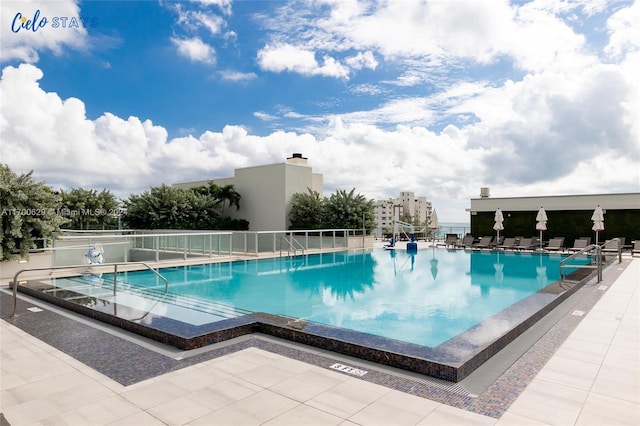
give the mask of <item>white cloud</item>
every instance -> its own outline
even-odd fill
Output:
[[[364,68],[375,70],[379,64],[371,51],[367,51],[365,52],[360,52],[356,55],[345,59],[346,64],[350,66],[351,69],[358,70]]]
[[[349,73],[348,69],[333,58],[329,56],[323,56],[323,64],[319,64],[315,57],[315,52],[289,44],[278,44],[276,45],[267,45],[258,52],[258,62],[262,69],[275,72],[282,72],[286,71],[295,72],[305,75],[318,75],[342,78],[347,78]]]
[[[367,83],[369,84],[360,84],[350,87],[350,92],[360,94],[379,95],[386,92],[383,88],[378,85]]]
[[[516,66],[523,70],[540,72],[551,68],[559,70],[579,69],[595,62],[595,58],[583,52],[585,41],[584,36],[576,33],[563,19],[547,9],[545,2],[538,1],[526,4],[518,8],[513,20],[507,23],[509,29],[502,34],[504,38],[496,44],[498,54],[507,54],[512,58]]]
[[[3,137],[2,157],[16,171],[35,170],[35,176],[56,187],[108,187],[123,196],[144,190],[152,185],[218,177],[232,176],[234,168],[282,161],[293,152],[304,152],[311,160],[314,170],[324,174],[327,192],[354,187],[371,197],[386,196],[388,191],[413,188],[424,193],[453,195],[464,199],[466,183],[458,177],[460,172],[481,173],[484,149],[466,150],[466,142],[460,132],[452,131],[439,135],[420,127],[400,127],[393,131],[384,131],[372,125],[335,123],[327,136],[320,139],[312,135],[278,131],[263,137],[252,135],[240,126],[227,126],[220,132],[206,132],[198,137],[191,136],[167,140],[166,129],[134,117],[123,119],[108,113],[93,121],[86,117],[83,101],[73,98],[63,100],[56,93],[44,92],[37,82],[43,76],[41,70],[29,65],[4,68],[0,89],[3,101],[0,118]],[[448,180],[436,189],[431,188],[434,178]]]
[[[273,121],[277,119],[278,117],[275,116],[261,111],[256,111],[258,112],[254,112],[253,115],[261,120],[266,121]]]
[[[350,52],[371,52],[391,62],[418,61],[428,64],[432,71],[440,71],[441,65],[458,66],[468,61],[480,64],[490,64],[505,58],[524,71],[539,71],[554,67],[577,67],[593,62],[592,58],[584,52],[584,36],[575,32],[565,19],[577,9],[585,13],[594,13],[602,9],[601,5],[589,5],[585,2],[559,2],[544,0],[511,4],[507,0],[487,1],[470,0],[450,2],[445,1],[413,2],[393,1],[376,3],[363,3],[335,1],[309,2],[307,10],[300,3],[286,4],[271,16],[260,20],[270,33],[272,44],[282,45],[304,43],[306,49],[324,52],[339,61],[344,61],[343,54]],[[404,82],[418,81],[414,75],[405,77]]]
[[[209,64],[215,64],[216,60],[216,53],[213,47],[203,42],[199,37],[189,38],[182,38],[172,37],[171,40],[173,44],[177,47],[179,53],[183,56],[195,62],[201,62]]]
[[[323,173],[326,193],[354,187],[371,198],[387,198],[407,189],[429,196],[443,221],[467,220],[468,197],[477,197],[480,186],[491,186],[492,196],[567,194],[606,192],[633,192],[638,191],[640,152],[640,51],[637,44],[636,5],[620,8],[607,22],[606,51],[584,54],[585,39],[564,23],[560,14],[571,13],[586,3],[533,1],[519,6],[479,2],[467,11],[457,12],[428,30],[434,39],[401,47],[395,39],[363,31],[367,28],[399,29],[401,41],[425,26],[416,24],[443,14],[448,6],[437,3],[440,12],[411,3],[407,10],[391,2],[382,9],[364,10],[361,3],[328,1],[331,13],[313,29],[326,32],[314,45],[281,41],[269,43],[257,55],[263,70],[347,78],[361,68],[375,69],[404,54],[399,76],[372,84],[364,80],[349,88],[352,92],[385,95],[376,106],[325,115],[307,115],[285,105],[274,105],[275,113],[265,109],[252,113],[255,118],[275,124],[286,119],[309,125],[307,129],[256,136],[240,126],[226,126],[220,131],[168,140],[166,129],[138,117],[121,118],[107,112],[95,120],[87,119],[82,99],[64,99],[38,86],[43,73],[35,66],[6,67],[0,84],[2,159],[17,171],[35,170],[35,177],[55,186],[109,187],[122,196],[164,183],[232,176],[234,168],[282,161],[293,152],[303,152],[316,172]],[[490,62],[506,55],[524,72],[511,75],[512,80],[484,79],[465,74],[464,61]],[[215,50],[202,42],[184,43],[187,39],[174,38],[174,42],[190,59],[205,61],[215,58]],[[445,31],[455,32],[456,24],[472,11],[484,22],[475,23],[456,38],[444,40]],[[434,90],[400,88],[404,96],[390,97],[399,84],[431,85]],[[226,71],[220,77],[240,82],[256,76]],[[489,9],[506,19],[503,28],[495,29]],[[449,77],[445,72],[453,67],[465,77]],[[345,44],[331,48],[331,41],[340,39]],[[540,45],[530,41],[540,35]]]
[[[216,6],[226,15],[230,15],[232,12],[232,0],[192,0],[192,1],[208,6],[212,5]]]
[[[126,187],[129,176],[136,176],[144,186],[150,183],[149,177],[158,178],[150,173],[152,167],[147,161],[153,161],[156,152],[166,141],[167,133],[163,128],[155,126],[148,120],[143,122],[134,117],[124,120],[107,113],[94,121],[86,119],[84,103],[75,97],[63,100],[56,94],[43,92],[37,82],[44,74],[34,66],[23,64],[19,68],[7,67],[3,70],[0,91],[2,99],[0,130],[3,136],[2,157],[10,166],[23,171],[42,170],[48,184],[62,184],[70,186]],[[140,161],[141,156],[147,157],[146,161]]]
[[[216,35],[220,33],[226,24],[225,20],[221,17],[208,12],[198,11],[183,11],[179,4],[176,5],[176,10],[178,14],[178,23],[190,29],[194,30],[200,27],[203,27],[207,29],[211,35]]]
[[[52,2],[46,2],[26,0],[22,1],[4,1],[0,3],[0,40],[2,40],[2,47],[0,51],[0,60],[5,61],[15,59],[30,63],[38,62],[39,58],[38,51],[49,50],[56,54],[61,54],[65,48],[84,49],[88,46],[88,39],[87,30],[80,19],[80,10],[75,1],[71,0],[64,0]],[[20,28],[20,18],[32,21],[36,20],[38,24],[44,23],[44,26],[34,31]],[[54,24],[54,17],[68,17],[63,29],[61,20]],[[74,25],[70,26],[71,18],[75,18]],[[15,21],[16,25],[11,25]],[[57,24],[57,28],[52,27]]]
[[[235,82],[245,82],[253,80],[257,78],[257,75],[254,73],[244,73],[235,71],[231,71],[227,70],[228,71],[222,71],[219,73],[222,79],[225,80]]]
[[[606,52],[615,57],[619,56],[627,50],[636,51],[640,50],[640,2],[635,1],[631,6],[620,9],[609,18],[607,22],[607,26],[609,34],[609,42],[605,49]]]

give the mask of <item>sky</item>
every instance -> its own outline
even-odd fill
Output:
[[[107,189],[123,199],[158,185],[233,176],[235,168],[282,162],[293,153],[303,153],[316,173],[323,174],[325,195],[352,188],[371,199],[398,198],[400,191],[410,191],[431,201],[441,222],[469,222],[469,199],[479,197],[481,187],[489,187],[493,197],[639,192],[640,180],[640,1],[564,0],[502,1],[498,0],[368,1],[349,0],[251,1],[213,0],[183,1],[19,1],[3,0],[0,5],[0,160],[17,173],[33,172],[34,179],[57,189]]]

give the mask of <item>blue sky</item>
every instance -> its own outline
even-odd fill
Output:
[[[480,187],[488,186],[495,197],[640,191],[640,3],[631,1],[547,0],[520,2],[467,0],[395,1],[320,0],[316,1],[22,1],[1,2],[0,160],[19,173],[34,169],[34,176],[57,188],[108,188],[122,198],[160,184],[232,176],[234,168],[281,162],[294,151],[304,153],[315,172],[324,174],[325,192],[353,188],[371,198],[389,198],[407,189],[432,200],[441,221],[468,221],[468,199],[479,195]],[[21,17],[31,21],[36,13],[48,21],[35,31],[19,27]]]

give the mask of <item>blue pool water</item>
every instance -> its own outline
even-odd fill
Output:
[[[428,249],[413,255],[403,251],[346,252],[190,266],[162,269],[161,273],[169,280],[169,293],[198,298],[247,310],[287,316],[431,347],[437,346],[488,318],[539,291],[560,278],[559,263],[563,256],[554,254],[521,253]],[[148,271],[121,273],[123,282],[142,287],[164,286]]]

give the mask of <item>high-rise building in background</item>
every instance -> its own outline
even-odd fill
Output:
[[[376,229],[374,233],[377,237],[381,237],[387,233],[393,232],[394,221],[400,221],[412,224],[419,228],[427,225],[430,219],[432,210],[432,206],[425,196],[415,196],[415,192],[403,191],[398,198],[391,198],[383,200],[377,200],[375,204],[375,211]]]

